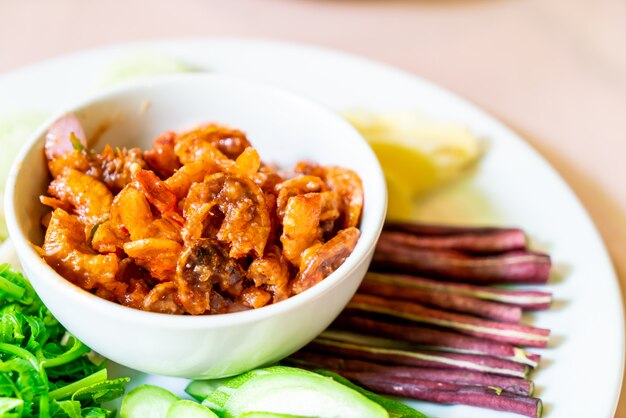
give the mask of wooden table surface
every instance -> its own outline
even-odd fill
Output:
[[[68,52],[122,42],[175,37],[206,36],[260,37],[316,44],[360,54],[404,69],[443,85],[483,107],[515,129],[558,170],[586,206],[606,242],[624,289],[626,281],[626,2],[619,0],[312,0],[186,0],[171,1],[129,0],[49,0],[0,0],[0,73]],[[626,393],[624,389],[616,417],[626,417]]]

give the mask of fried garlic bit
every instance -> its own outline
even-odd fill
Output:
[[[264,163],[243,132],[212,123],[181,134],[167,131],[156,138],[151,149],[143,153],[138,149],[115,149],[107,145],[100,154],[87,149],[87,138],[74,115],[66,115],[52,126],[46,140],[45,153],[53,179],[40,202],[52,209],[42,220],[47,229],[42,252],[47,263],[70,281],[99,296],[136,309],[169,314],[217,314],[257,308],[284,300],[317,284],[339,267],[353,250],[358,240],[363,197],[361,181],[356,173],[342,167],[328,167],[306,162],[299,163],[292,172],[280,172],[273,166]]]

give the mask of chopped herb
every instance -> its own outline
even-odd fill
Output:
[[[91,350],[81,342],[67,333],[60,323],[55,319],[37,296],[32,287],[22,274],[13,269],[7,264],[0,264],[0,416],[15,418],[48,417],[61,418],[106,418],[114,416],[114,412],[101,407],[101,403],[120,397],[124,392],[128,378],[108,380],[105,363],[94,364],[89,358]]]
[[[82,143],[80,139],[76,136],[74,132],[70,132],[70,141],[74,149],[75,150],[82,151],[86,150],[85,146]]]

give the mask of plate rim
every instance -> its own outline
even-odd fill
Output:
[[[592,232],[599,245],[599,249],[612,276],[611,284],[616,288],[616,306],[621,314],[617,321],[621,346],[619,364],[620,375],[613,397],[612,411],[614,416],[619,404],[621,392],[624,382],[626,335],[624,316],[624,302],[621,296],[621,283],[608,249],[587,209],[570,186],[552,164],[534,147],[513,129],[500,119],[479,105],[446,87],[412,72],[353,52],[308,43],[255,37],[199,37],[172,37],[106,44],[91,48],[84,48],[41,60],[0,73],[0,83],[10,78],[26,76],[30,71],[39,71],[43,67],[58,66],[68,61],[86,59],[95,54],[123,55],[124,53],[143,48],[157,51],[161,49],[175,49],[180,46],[193,44],[207,48],[211,45],[231,43],[253,45],[279,49],[289,49],[330,56],[338,60],[348,60],[387,72],[394,73],[402,77],[420,84],[438,93],[463,105],[495,127],[506,132],[510,138],[528,151],[544,165],[558,182],[562,190],[567,192],[576,203],[582,215],[591,227]]]

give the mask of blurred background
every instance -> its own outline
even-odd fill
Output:
[[[307,0],[183,0],[176,1],[122,0],[98,1],[94,0],[0,0],[0,74],[65,53],[122,42],[181,37],[259,37],[320,45],[362,55],[406,70],[440,84],[478,104],[516,130],[556,168],[578,195],[590,213],[608,246],[624,288],[626,284],[626,151],[626,2],[622,0]],[[617,416],[626,416],[626,402],[622,399]]]

